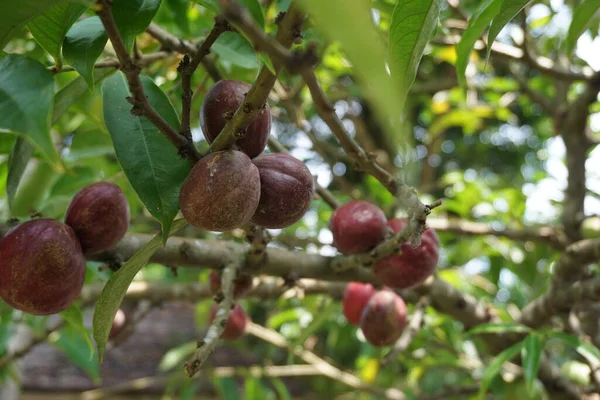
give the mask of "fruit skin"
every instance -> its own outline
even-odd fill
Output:
[[[226,116],[232,116],[243,102],[246,94],[250,90],[251,85],[243,81],[235,80],[220,80],[212,86],[205,96],[202,106],[200,114],[201,127],[205,137],[209,143],[212,143],[224,127],[227,121]],[[267,103],[264,109],[259,112],[246,129],[245,135],[235,143],[237,149],[242,151],[252,158],[256,157],[265,149],[271,128],[271,113],[269,105]]]
[[[343,300],[343,312],[348,322],[354,325],[359,325],[362,313],[367,303],[372,296],[372,295],[376,293],[376,289],[371,284],[358,282],[349,282],[345,290]]]
[[[82,188],[73,198],[67,209],[64,222],[73,229],[81,244],[84,254],[95,254],[110,249],[120,241],[128,230],[130,217],[130,211],[129,204],[125,195],[118,185],[107,182],[98,182]]]
[[[346,203],[335,210],[330,221],[330,227],[333,237],[333,245],[343,254],[353,254],[366,252],[374,247],[384,239],[386,234],[386,224],[387,220],[384,213],[378,206],[364,201],[357,200]]]
[[[418,285],[424,281],[433,274],[438,263],[440,242],[438,237],[434,230],[428,229],[422,233],[421,244],[415,248],[408,242],[401,245],[401,253],[388,256],[376,262],[373,268],[373,272],[377,278],[382,284],[395,289],[403,289]],[[406,219],[397,219],[389,220],[388,224],[392,229],[396,233],[400,232],[407,223]]]
[[[260,195],[260,179],[258,169],[246,154],[233,150],[212,153],[203,158],[195,164],[181,187],[180,196],[180,209],[187,222],[194,226],[208,230],[221,232],[232,230],[248,222],[258,206]]]
[[[128,320],[127,316],[123,309],[119,308],[116,314],[112,324],[111,329],[109,333],[109,340],[113,339],[119,335],[123,330],[127,324]]]
[[[370,344],[376,347],[381,347],[393,344],[399,339],[406,325],[406,306],[402,298],[392,291],[385,289],[377,292],[370,298],[365,307],[361,316],[360,323],[360,327],[365,338]]]
[[[220,339],[227,340],[236,340],[241,338],[245,333],[246,326],[248,318],[247,314],[244,310],[239,304],[235,304],[234,308],[230,312],[223,332]],[[215,317],[218,308],[218,304],[213,304],[210,311],[210,322],[212,323]]]
[[[253,285],[253,277],[249,275],[240,275],[235,279],[234,292],[234,299],[240,298],[244,296],[252,289]],[[216,270],[212,270],[209,278],[211,294],[214,296],[221,290],[221,273]]]
[[[16,309],[35,315],[48,315],[57,313],[66,309],[77,299],[83,286],[86,270],[86,264],[79,241],[71,227],[53,219],[45,218],[25,222],[12,229],[0,242],[0,297],[8,304]]]
[[[261,183],[261,193],[258,207],[251,219],[253,223],[266,228],[276,229],[288,227],[300,220],[309,208],[314,194],[314,180],[310,171],[303,162],[288,154],[282,153],[273,153],[259,156],[252,161],[259,171]]]

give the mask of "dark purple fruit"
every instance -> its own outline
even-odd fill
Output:
[[[130,212],[128,201],[124,193],[117,185],[107,182],[99,182],[87,186],[79,191],[72,200],[66,212],[65,223],[73,229],[81,244],[84,254],[92,254],[107,250],[116,245],[124,236],[129,226]]]
[[[369,299],[363,311],[360,321],[360,326],[363,334],[368,342],[375,347],[380,347],[390,345],[396,342],[400,337],[406,325],[406,306],[402,298],[395,293],[388,289],[384,289],[377,292]]]
[[[387,220],[382,210],[376,205],[363,201],[357,200],[345,204],[336,209],[331,218],[330,223],[330,227],[333,237],[333,245],[343,254],[351,254],[362,253],[372,249],[379,243],[384,240],[387,230],[386,226]]]
[[[10,231],[0,242],[0,297],[9,305],[17,309],[33,315],[48,315],[60,312],[68,308],[79,295],[83,285],[86,271],[86,265],[80,244],[72,228],[58,221],[51,219],[37,219],[22,223]]]
[[[239,339],[244,335],[246,327],[247,322],[249,318],[243,308],[239,304],[235,304],[234,308],[230,310],[226,325],[220,339],[227,340],[235,340]],[[211,308],[210,315],[210,323],[214,320],[218,308],[218,304],[213,304]]]
[[[201,127],[205,137],[209,143],[212,143],[221,131],[229,118],[233,115],[243,102],[247,93],[250,89],[251,85],[243,81],[233,80],[221,80],[214,84],[206,95],[203,102],[200,114]],[[271,113],[268,103],[251,122],[246,129],[244,136],[235,143],[236,149],[246,153],[251,159],[257,156],[265,149],[267,142],[271,127]]]
[[[233,150],[212,153],[203,158],[195,164],[182,186],[179,199],[181,211],[186,221],[194,226],[208,230],[221,232],[235,229],[248,222],[258,206],[260,195],[260,180],[258,168],[254,165],[246,154]]]
[[[395,289],[403,289],[418,285],[426,280],[435,271],[439,258],[439,253],[440,241],[435,231],[431,229],[427,229],[422,233],[421,240],[421,244],[415,248],[408,242],[402,244],[400,253],[388,256],[380,260],[374,265],[373,270],[374,274],[382,284]],[[399,233],[407,223],[406,219],[402,219],[396,218],[389,221],[388,224],[395,233]]]
[[[274,229],[287,227],[299,221],[309,208],[314,194],[314,181],[311,173],[304,163],[288,154],[282,153],[274,153],[262,155],[254,159],[253,163],[257,166],[260,174],[261,188],[260,201],[256,213],[252,216],[251,221],[260,226]]]
[[[234,281],[234,299],[236,299],[244,296],[252,289],[253,285],[253,277],[249,275],[239,275]],[[212,270],[209,277],[210,285],[210,289],[213,296],[217,294],[221,289],[221,273],[216,270]]]

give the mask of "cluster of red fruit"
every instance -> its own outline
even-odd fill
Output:
[[[97,253],[110,249],[120,241],[129,227],[130,212],[127,200],[123,192],[117,185],[106,182],[99,182],[87,186],[78,192],[72,200],[67,209],[64,223],[50,218],[34,219],[23,223],[10,230],[0,242],[0,297],[9,305],[16,309],[35,315],[48,315],[60,312],[68,308],[79,295],[83,286],[86,270],[85,255]]]
[[[271,112],[267,103],[245,130],[243,137],[235,142],[233,149],[215,152],[204,157],[195,164],[182,186],[180,194],[180,207],[182,214],[188,223],[194,226],[209,230],[222,232],[232,230],[250,222],[266,228],[283,228],[298,222],[307,211],[314,194],[314,184],[312,175],[303,162],[285,153],[276,153],[260,155],[266,147],[271,127]],[[205,97],[200,114],[201,127],[208,142],[213,142],[242,103],[251,86],[245,82],[233,80],[221,80],[210,89]]]
[[[344,314],[349,322],[360,327],[367,341],[377,347],[393,344],[400,336],[406,325],[406,306],[402,298],[391,289],[404,289],[420,284],[433,274],[439,259],[440,240],[434,230],[426,229],[422,234],[421,244],[414,249],[409,242],[401,244],[396,252],[377,261],[373,266],[373,273],[384,288],[378,291],[370,284],[355,282],[349,283],[344,294],[343,305]],[[336,209],[330,222],[334,246],[343,254],[356,254],[368,252],[385,240],[389,228],[397,235],[406,225],[408,220],[398,218],[387,220],[382,210],[375,205],[362,201],[352,201]]]

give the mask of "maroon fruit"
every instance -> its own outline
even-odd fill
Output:
[[[125,312],[120,308],[116,312],[109,334],[109,340],[117,337],[124,329],[127,323],[127,317]]]
[[[406,325],[406,306],[402,298],[390,290],[380,290],[371,297],[364,308],[360,321],[360,326],[363,334],[368,342],[374,346],[379,347],[390,345],[396,342],[401,335]]]
[[[208,230],[221,232],[235,229],[248,222],[256,210],[260,196],[260,179],[258,169],[246,154],[233,150],[212,153],[203,158],[195,164],[181,187],[180,198],[180,209],[187,222],[194,226]]]
[[[243,308],[239,304],[235,304],[234,308],[230,310],[230,312],[223,332],[220,339],[227,340],[235,340],[239,339],[244,335],[248,318],[248,317]],[[213,304],[210,313],[210,323],[214,320],[218,308],[218,304]]]
[[[350,282],[346,287],[343,299],[343,312],[348,321],[352,324],[359,325],[362,313],[368,301],[377,290],[372,285],[359,282]]]
[[[421,244],[415,248],[408,242],[401,245],[401,253],[388,256],[380,260],[374,265],[373,270],[374,274],[382,284],[397,289],[405,289],[420,284],[433,274],[439,259],[439,248],[440,244],[439,239],[435,231],[431,229],[427,229],[422,233],[421,240]],[[394,233],[398,233],[403,229],[407,222],[405,219],[393,219],[388,222]]]
[[[34,315],[48,315],[60,312],[68,308],[79,295],[83,285],[86,271],[86,265],[80,244],[72,228],[58,221],[51,219],[37,219],[22,223],[10,231],[0,242],[0,296],[6,303],[15,308]]]
[[[386,232],[386,217],[382,210],[377,206],[364,201],[352,201],[337,208],[333,214],[330,221],[330,228],[332,232],[334,246],[343,254],[349,254],[362,253],[371,249],[381,242],[385,238]]]
[[[251,85],[245,82],[236,80],[221,80],[214,84],[206,95],[203,102],[200,114],[201,127],[205,137],[209,143],[212,143],[222,130],[226,123],[233,115],[243,102],[247,93],[250,89]],[[262,152],[266,146],[271,127],[271,113],[268,103],[251,122],[246,128],[244,136],[235,143],[237,149],[247,154],[250,158],[254,158]]]
[[[252,289],[253,285],[253,277],[249,275],[239,275],[234,282],[234,299],[236,299],[244,296]],[[221,289],[221,273],[216,270],[212,270],[209,277],[210,285],[210,289],[213,296],[217,294]]]
[[[73,229],[79,240],[85,254],[92,254],[107,250],[116,245],[124,236],[129,226],[130,212],[128,201],[124,193],[117,185],[107,182],[99,182],[87,186],[78,192],[70,203],[65,216],[65,223]]]
[[[260,226],[275,229],[287,227],[299,221],[309,208],[314,194],[314,181],[311,173],[304,163],[288,154],[282,153],[275,153],[259,156],[252,161],[259,169],[261,185],[260,201],[256,213],[252,216],[251,221]]]

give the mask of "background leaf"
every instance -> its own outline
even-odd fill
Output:
[[[82,336],[79,330],[72,325],[68,325],[62,329],[55,335],[51,335],[50,340],[57,347],[62,350],[69,359],[89,376],[96,385],[101,384],[98,358],[97,354],[86,345],[86,341]]]
[[[84,325],[83,318],[80,307],[82,305],[78,303],[75,303],[68,308],[60,313],[61,317],[65,319],[70,326],[84,339],[88,347],[90,354],[90,359],[94,352],[94,346],[90,338],[88,330]]]
[[[575,48],[577,41],[589,26],[592,20],[600,8],[600,0],[584,0],[573,10],[573,17],[569,27],[565,44],[568,54],[571,54]]]
[[[12,211],[14,197],[21,179],[29,161],[34,153],[34,145],[22,137],[18,137],[8,159],[8,172],[6,184],[6,190],[9,207]]]
[[[418,67],[426,46],[435,31],[439,17],[441,0],[424,0],[420,1],[400,0],[395,6],[389,30],[389,59],[391,74],[396,84],[401,90],[403,100],[414,81]]]
[[[148,262],[152,256],[160,247],[162,243],[162,233],[159,233],[137,252],[114,273],[106,283],[98,299],[94,310],[93,321],[93,335],[96,342],[99,356],[99,361],[102,362],[104,353],[114,318],[129,286],[137,274]],[[172,234],[187,224],[186,222],[182,219],[174,222],[171,230],[167,235]]]
[[[533,0],[504,0],[502,4],[499,12],[492,22],[488,34],[488,43],[492,44],[505,25],[513,19],[526,5]],[[491,44],[487,51],[487,57],[488,59],[491,51]]]
[[[523,346],[521,351],[523,364],[524,374],[527,388],[530,393],[532,392],[539,368],[541,362],[544,343],[542,336],[536,333],[531,333],[523,340]]]
[[[486,368],[481,380],[480,384],[480,388],[478,396],[478,399],[482,400],[485,399],[485,394],[487,390],[495,376],[499,373],[504,363],[511,360],[513,358],[520,352],[523,346],[523,342],[518,342],[500,353],[492,360]]]
[[[239,66],[243,68],[252,69],[258,68],[259,65],[256,53],[255,53],[251,44],[244,36],[234,32],[223,32],[212,46],[212,50],[223,60]]]
[[[130,53],[133,51],[133,45],[135,36],[145,31],[154,17],[160,5],[160,0],[131,0],[127,1],[117,1],[113,2],[112,11],[113,17],[125,44]]]
[[[53,98],[53,76],[41,63],[25,56],[13,54],[0,59],[0,107],[0,131],[4,131],[16,133],[26,137],[39,148],[45,158],[58,170],[62,170],[62,166],[56,149],[50,135],[50,114]]]
[[[90,17],[74,25],[68,32],[65,38],[63,46],[63,53],[66,61],[83,77],[89,88],[93,93],[94,89],[94,66],[104,49],[108,39],[106,32],[102,23],[98,17]]]
[[[145,118],[130,115],[131,104],[125,98],[130,95],[125,77],[120,72],[104,81],[102,88],[103,96],[103,105],[105,122],[112,139],[117,157],[129,181],[150,213],[161,223],[163,232],[169,232],[170,226],[179,209],[179,190],[191,168],[190,163],[177,154],[177,150],[162,134],[158,129]],[[178,125],[178,117],[168,98],[152,80],[142,76],[142,81],[148,101],[163,118],[176,130]]]
[[[558,339],[571,346],[582,356],[588,360],[592,361],[594,365],[600,364],[600,350],[594,345],[579,338],[562,332],[553,331],[549,331],[545,334],[550,338]]]
[[[32,20],[27,25],[32,35],[36,40],[54,59],[59,70],[62,65],[61,50],[64,37],[69,29],[87,8],[87,6],[82,4],[69,2],[57,4]]]
[[[525,326],[514,323],[487,323],[478,325],[467,332],[467,335],[472,335],[486,333],[505,333],[510,332],[523,333],[527,333],[531,331],[531,329]]]

